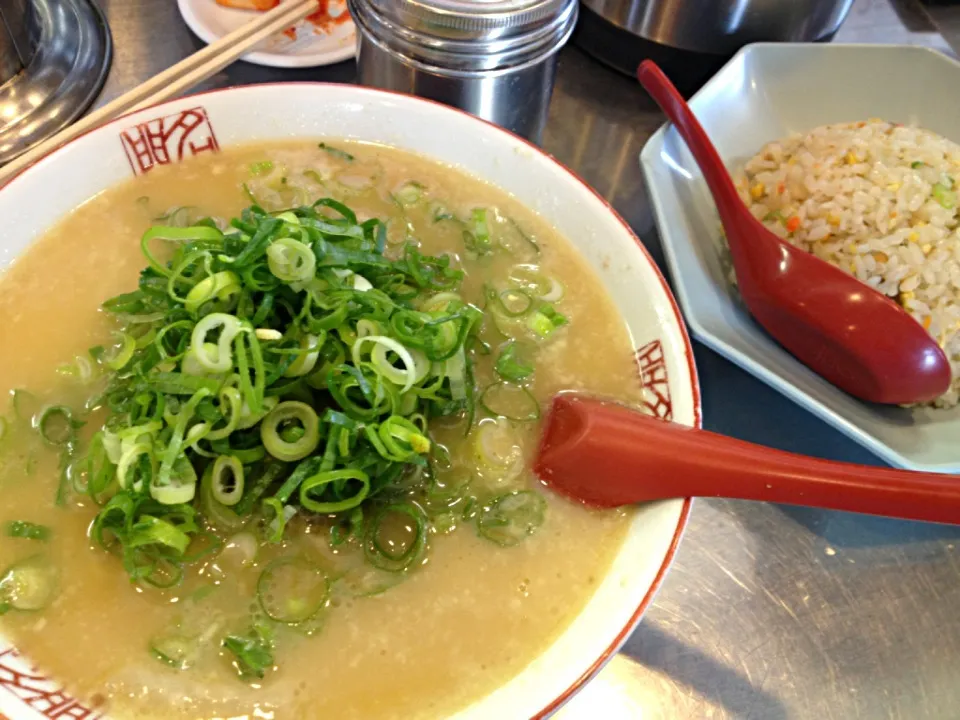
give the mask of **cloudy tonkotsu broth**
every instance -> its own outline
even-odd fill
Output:
[[[497,381],[496,362],[514,335],[520,338],[501,370],[517,376],[527,364],[536,370],[510,387],[525,385],[541,407],[557,390],[581,389],[630,401],[640,397],[628,334],[597,277],[555,231],[504,193],[442,165],[393,149],[336,142],[329,146],[303,142],[247,146],[153,172],[100,195],[73,212],[22,256],[0,280],[0,391],[26,390],[5,410],[7,431],[0,443],[0,567],[7,568],[37,555],[41,585],[50,571],[60,575],[54,597],[39,610],[16,609],[46,589],[9,584],[0,588],[11,608],[2,618],[3,631],[39,666],[85,702],[99,703],[111,717],[412,718],[444,716],[482,697],[522,669],[554,640],[587,602],[620,545],[628,521],[624,513],[587,511],[539,489],[528,470],[540,423],[492,418],[482,405],[512,417],[531,413],[527,394],[476,397],[474,428],[468,435],[462,414],[430,419],[431,454],[442,443],[450,457],[427,454],[437,478],[424,495],[424,465],[411,464],[387,495],[422,510],[427,542],[404,572],[370,569],[365,535],[331,546],[331,525],[347,521],[297,508],[278,542],[269,542],[268,510],[253,510],[246,529],[212,530],[226,545],[218,550],[210,537],[194,535],[190,548],[212,552],[184,566],[183,578],[165,590],[132,580],[122,561],[87,536],[100,507],[83,493],[82,457],[110,411],[83,412],[84,404],[103,390],[105,370],[93,364],[93,378],[85,381],[74,359],[101,345],[116,362],[116,316],[98,309],[106,299],[135,289],[145,262],[139,238],[151,224],[186,225],[204,217],[233,218],[255,198],[270,212],[332,195],[366,218],[388,219],[386,256],[400,258],[404,242],[415,238],[424,255],[451,254],[466,274],[458,290],[461,300],[486,311],[466,349],[475,360],[474,383],[481,390]],[[42,441],[30,420],[51,405],[66,406],[87,423],[78,430],[70,473],[61,487],[61,447]],[[316,589],[264,588],[261,576],[279,558],[293,558],[330,584],[318,611],[311,607]],[[243,661],[222,643],[228,636],[254,638],[272,653],[261,677],[237,675]],[[508,497],[532,504],[502,527],[489,519],[490,504],[510,492],[535,492]],[[188,395],[168,396],[171,426],[136,439],[167,448]],[[321,389],[301,384],[279,399],[334,406]],[[379,531],[385,542],[412,543],[403,514]],[[47,540],[8,536],[15,520],[47,528]],[[163,456],[157,449],[156,460],[128,471],[159,474]],[[153,243],[162,264],[178,244]],[[282,425],[282,435],[291,443],[308,430]],[[189,458],[201,476],[209,459],[191,451]],[[123,490],[113,476],[100,501]],[[206,524],[200,494],[193,500],[201,529]],[[354,327],[326,335],[355,342]],[[364,500],[367,524],[381,500]],[[47,416],[48,435],[69,431]],[[264,615],[264,602],[288,622],[275,622]],[[530,328],[550,320],[541,338]],[[260,340],[268,353],[272,335]],[[60,487],[65,503],[54,504]]]

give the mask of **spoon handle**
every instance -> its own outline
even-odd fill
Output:
[[[667,116],[684,140],[701,170],[717,205],[724,226],[746,211],[741,200],[720,156],[699,122],[679,92],[658,66],[652,60],[643,60],[637,71],[638,80]]]
[[[622,406],[576,395],[561,395],[554,399],[535,469],[546,485],[590,504],[609,507],[659,499],[696,496],[733,498],[799,505],[934,522],[960,523],[960,477],[834,462],[779,451],[705,431],[659,420]]]

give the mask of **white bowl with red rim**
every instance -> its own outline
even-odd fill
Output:
[[[299,83],[251,86],[211,92],[173,101],[126,116],[83,136],[32,166],[0,190],[0,211],[7,229],[0,243],[0,271],[65,214],[102,191],[155,167],[238,144],[271,140],[337,138],[383,143],[438,160],[500,187],[545,218],[576,247],[602,279],[629,328],[648,409],[660,417],[688,425],[700,425],[700,400],[691,347],[679,310],[663,278],[636,236],[614,210],[578,177],[536,147],[499,128],[457,110],[418,98],[355,86]],[[560,637],[517,676],[457,715],[462,719],[541,717],[552,713],[613,656],[635,627],[668,569],[690,510],[690,500],[677,499],[638,507],[625,541],[586,607]],[[0,636],[0,713],[14,720],[61,717],[66,706],[72,718],[94,718],[62,692],[60,682],[35,669]]]

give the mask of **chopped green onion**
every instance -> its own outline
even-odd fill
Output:
[[[259,548],[257,539],[251,532],[238,532],[227,540],[219,556],[218,562],[224,561],[232,562],[243,567],[249,567],[255,562],[257,557]]]
[[[51,445],[64,446],[73,442],[76,436],[76,429],[84,424],[74,420],[72,411],[65,406],[57,405],[44,408],[35,419],[34,423],[42,438]]]
[[[423,196],[424,187],[421,184],[414,181],[409,181],[393,194],[401,206],[411,206],[417,203]]]
[[[274,543],[278,543],[282,541],[284,532],[288,518],[288,509],[294,513],[297,511],[291,506],[284,506],[278,498],[273,497],[263,499],[262,504],[263,523],[265,530],[265,536],[266,542]]]
[[[370,563],[380,569],[392,572],[400,572],[408,569],[421,558],[426,546],[427,518],[422,509],[415,503],[393,503],[380,508],[370,523],[364,543],[365,554]]]
[[[539,245],[535,239],[524,231],[516,221],[509,217],[501,218],[498,213],[495,213],[498,229],[497,236],[498,244],[508,252],[516,256],[525,256],[532,259],[539,255],[541,251]]]
[[[939,182],[933,185],[932,194],[933,198],[945,209],[952,209],[956,207],[957,203],[957,194],[946,185]]]
[[[232,315],[221,313],[213,313],[206,316],[197,323],[192,333],[190,353],[195,361],[206,370],[220,373],[228,371],[234,366],[231,346],[235,338],[244,329],[240,320]],[[207,334],[217,330],[221,331],[215,346],[217,352],[211,352],[206,341]]]
[[[318,147],[334,157],[346,161],[351,162],[355,159],[353,155],[340,149],[321,142]]]
[[[518,544],[538,530],[545,520],[546,502],[540,494],[534,491],[517,491],[500,496],[484,506],[477,519],[478,532],[483,537],[503,547],[510,547]]]
[[[237,504],[243,495],[244,483],[244,469],[236,457],[220,455],[214,463],[212,482],[212,495],[215,500],[225,506],[229,507]]]
[[[118,342],[106,350],[100,358],[101,361],[114,371],[118,371],[124,368],[131,360],[136,350],[136,339],[128,333],[115,333],[114,336],[118,338]]]
[[[304,559],[295,557],[278,558],[268,565],[261,574],[257,586],[258,600],[264,612],[273,620],[287,624],[298,624],[310,619],[325,605],[329,594],[329,584],[325,575],[318,566]]]
[[[292,238],[278,238],[266,250],[270,272],[280,280],[287,283],[294,283],[303,282],[314,277],[316,266],[316,258],[311,248]]]
[[[59,573],[46,555],[40,554],[15,563],[0,576],[0,614],[8,610],[35,611],[44,609],[52,602],[58,591]]]
[[[534,333],[542,338],[546,338],[550,336],[559,328],[568,323],[567,317],[556,311],[550,304],[543,304],[528,318],[527,325]]]
[[[167,635],[152,639],[149,646],[151,654],[162,662],[177,670],[183,671],[189,669],[195,662],[199,651],[197,638],[180,635]]]
[[[319,443],[319,427],[317,414],[311,407],[301,402],[287,401],[279,404],[263,419],[260,430],[262,442],[268,453],[279,460],[290,462],[302,459],[312,453]],[[304,430],[301,436],[289,441],[284,439],[280,433],[281,427],[296,422]]]
[[[418,373],[416,363],[411,353],[401,344],[387,336],[372,335],[358,338],[354,343],[351,351],[354,363],[359,366],[362,361],[362,347],[366,344],[374,345],[371,351],[371,363],[378,373],[396,385],[402,385],[400,392],[405,392],[411,388],[416,381]],[[403,365],[403,370],[398,369],[389,359],[388,352],[394,352]]]
[[[479,337],[485,312],[466,302],[459,288],[466,278],[454,255],[427,256],[412,241],[386,255],[387,223],[377,218],[361,221],[353,210],[333,198],[311,199],[291,192],[277,183],[257,181],[257,192],[279,209],[273,212],[250,206],[222,232],[208,219],[190,226],[188,211],[143,235],[145,265],[137,287],[102,304],[118,325],[119,348],[92,351],[105,370],[101,404],[107,417],[82,457],[73,457],[79,442],[71,416],[57,410],[43,424],[48,437],[63,443],[64,478],[101,505],[89,533],[95,544],[117,555],[134,583],[164,587],[180,584],[188,566],[222,546],[221,536],[245,537],[246,553],[232,539],[227,548],[253,563],[258,543],[282,543],[296,513],[331,516],[334,540],[363,547],[366,592],[380,592],[424,559],[431,520],[414,498],[456,520],[476,515],[477,501],[464,491],[454,508],[422,493],[442,452],[428,434],[428,419],[463,416],[470,427],[478,400],[473,368],[485,345]],[[241,672],[260,677],[272,663],[272,645],[261,629],[229,636],[223,643]],[[505,236],[522,251],[524,241],[492,210],[477,209],[468,223],[455,222],[483,252],[502,250]],[[513,281],[502,289],[507,313],[525,310],[519,328],[536,313],[555,323],[546,280],[540,293]],[[161,637],[151,649],[176,667],[191,663],[193,633],[179,630]],[[508,448],[479,463],[478,471],[523,457],[513,442],[517,433],[502,419]],[[289,623],[307,613],[298,602],[280,603],[269,612]],[[398,190],[397,204],[424,203],[424,188],[409,183]],[[522,374],[521,363],[505,349],[498,372]],[[483,419],[479,445],[497,445],[488,436],[490,419]],[[330,155],[349,162],[353,156],[325,145]],[[167,240],[164,256],[151,254],[158,239]],[[340,184],[351,184],[344,173],[359,171],[356,164],[339,175]]]
[[[259,161],[251,164],[249,168],[252,175],[256,176],[268,174],[270,172],[274,169],[274,163],[271,161]]]
[[[152,269],[163,276],[169,276],[173,273],[168,267],[158,261],[149,248],[151,242],[156,239],[160,239],[177,242],[218,241],[224,236],[221,231],[215,227],[198,225],[187,227],[155,226],[146,231],[141,239],[141,246],[143,253],[149,262]]]
[[[12,521],[7,524],[6,532],[9,537],[45,541],[49,539],[51,535],[50,529],[45,526],[26,521]]]
[[[195,314],[203,304],[214,300],[224,304],[230,299],[236,297],[242,290],[241,280],[236,273],[229,271],[221,271],[206,278],[193,287],[187,295],[184,304],[186,310],[191,314]]]
[[[508,289],[499,293],[497,297],[500,310],[509,317],[517,317],[526,314],[533,306],[533,299],[526,291],[518,289]]]
[[[493,248],[488,222],[487,211],[485,208],[477,208],[472,211],[472,225],[470,231],[464,230],[464,236],[467,249],[480,255],[491,252]]]
[[[921,161],[915,161],[911,163],[911,168],[914,169],[918,169],[923,167],[927,164]]]
[[[501,381],[488,386],[480,396],[480,404],[487,412],[496,417],[503,417],[518,422],[536,421],[540,418],[540,409],[539,404],[532,394],[527,388]]]
[[[246,521],[236,510],[237,504],[232,507],[228,507],[215,498],[214,494],[216,462],[208,464],[200,483],[200,506],[207,520],[217,529],[229,531],[235,531],[243,527]]]
[[[40,410],[39,400],[33,394],[25,390],[19,389],[13,389],[10,394],[13,412],[16,418],[22,420],[28,420],[32,418],[36,412]]]
[[[534,366],[530,363],[525,361],[518,356],[518,347],[515,341],[510,341],[501,351],[495,363],[495,369],[497,373],[503,380],[515,382],[519,382],[527,379],[533,375],[534,371]]]
[[[474,446],[479,464],[482,469],[491,469],[499,472],[506,471],[517,466],[522,459],[521,450],[516,441],[516,433],[510,421],[503,416],[495,420],[488,419],[481,421],[474,433]]]
[[[263,632],[257,629],[251,629],[248,633],[241,635],[229,635],[223,641],[223,647],[234,656],[233,665],[241,677],[252,677],[263,678],[267,670],[273,666],[274,662],[271,642],[264,636]]]
[[[432,209],[432,218],[434,223],[446,220],[456,220],[456,216],[445,206],[440,204],[435,204]]]
[[[346,511],[359,506],[368,495],[370,487],[369,476],[361,470],[350,468],[339,470],[321,472],[308,478],[300,485],[299,496],[301,505],[308,510],[317,513],[334,513]],[[322,499],[328,497],[332,494],[334,499]]]
[[[307,333],[300,341],[300,352],[294,361],[284,372],[284,377],[301,377],[310,374],[314,369],[317,363],[322,346],[325,340],[325,334],[317,335]]]

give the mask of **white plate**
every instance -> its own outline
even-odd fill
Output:
[[[269,38],[258,45],[256,51],[243,56],[242,60],[259,65],[282,68],[301,68],[323,66],[353,58],[356,51],[355,26],[349,17],[340,22],[330,24],[324,29],[305,21],[298,23],[295,29],[295,39],[282,33]],[[178,8],[187,25],[200,39],[209,44],[232,32],[256,16],[254,12],[226,8],[217,4],[215,0],[178,0]],[[329,5],[331,14],[347,13],[346,0],[330,0]]]
[[[407,95],[348,85],[299,82],[255,85],[197,94],[155,106],[108,123],[56,150],[0,188],[0,215],[7,223],[0,241],[0,271],[66,213],[117,183],[192,156],[256,141],[338,138],[393,145],[460,169],[503,189],[549,222],[576,247],[607,288],[631,335],[639,382],[649,412],[685,425],[700,425],[700,399],[690,344],[676,303],[654,263],[632,230],[593,189],[540,149],[498,127],[454,108]],[[541,718],[556,710],[612,657],[636,626],[668,569],[690,510],[691,500],[675,499],[636,507],[621,549],[599,579],[595,592],[570,625],[521,672],[456,715],[457,720]],[[0,718],[35,720],[39,717],[93,720],[100,715],[77,706],[63,694],[61,681],[34,670],[0,636]]]
[[[675,129],[664,126],[646,143],[640,158],[677,295],[694,336],[829,423],[895,466],[942,472],[960,472],[960,407],[949,410],[912,410],[863,404],[813,373],[770,338],[750,316],[725,276],[717,212],[699,170]],[[877,117],[906,124],[916,124],[960,143],[960,64],[936,51],[904,46],[797,44],[756,44],[741,50],[689,103],[729,168],[738,167],[769,141],[829,123],[856,121]]]

